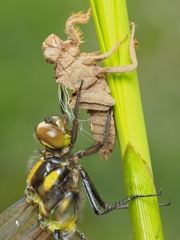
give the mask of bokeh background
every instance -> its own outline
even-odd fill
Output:
[[[45,63],[41,50],[41,45],[45,38],[53,32],[66,41],[66,35],[64,31],[65,22],[72,12],[85,11],[89,8],[89,2],[84,0],[75,1],[69,0],[56,0],[46,1],[42,0],[34,1],[10,0],[0,2],[0,139],[0,212],[18,200],[22,198],[26,183],[28,158],[33,155],[34,149],[41,149],[40,145],[33,137],[34,127],[48,115],[59,114],[59,107],[56,82],[52,79],[54,75],[53,66]],[[180,159],[179,155],[180,113],[179,105],[180,101],[180,20],[179,14],[180,2],[176,1],[138,1],[128,1],[129,19],[137,24],[136,35],[139,46],[137,53],[139,65],[138,72],[149,145],[152,161],[155,183],[157,190],[161,187],[164,195],[158,198],[160,202],[167,202],[172,197],[172,206],[160,209],[161,213],[165,239],[179,239],[180,231],[179,225],[180,219]],[[108,203],[112,203],[125,197],[122,168],[118,150],[118,145],[108,162],[100,161],[98,153],[80,161],[88,172],[96,186]],[[90,204],[86,201],[79,227],[90,240],[102,239],[106,240],[111,239],[133,239],[128,210],[115,211],[105,216],[97,217],[92,210]],[[99,49],[92,17],[88,24],[80,27],[83,32],[85,43],[81,45],[81,52],[91,52]],[[75,149],[83,149],[92,144],[92,141],[84,139],[82,135],[79,135],[78,142]],[[89,117],[81,114],[83,120]]]

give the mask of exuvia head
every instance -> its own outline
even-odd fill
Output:
[[[73,57],[77,56],[79,53],[79,42],[78,44],[69,39],[65,41],[61,40],[59,37],[54,34],[52,34],[46,38],[42,45],[42,49],[44,56],[45,60],[49,63],[53,64],[56,63],[61,55],[61,54],[65,53]]]

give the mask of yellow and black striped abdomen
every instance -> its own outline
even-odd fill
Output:
[[[39,204],[39,219],[41,226],[47,228],[53,232],[56,230],[65,230],[70,229],[67,231],[73,231],[76,227],[76,222],[78,217],[79,201],[79,192],[78,188],[79,182],[79,175],[76,169],[70,169],[63,167],[57,169],[50,172],[46,177],[43,182],[37,189],[37,193],[41,200]]]

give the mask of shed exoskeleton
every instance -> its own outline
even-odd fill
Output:
[[[70,109],[74,107],[76,99],[76,93],[82,79],[84,80],[79,108],[87,109],[90,116],[89,122],[91,123],[91,128],[96,142],[100,141],[103,135],[104,127],[108,111],[115,103],[115,101],[110,94],[110,90],[106,80],[105,74],[128,72],[135,70],[137,66],[137,61],[135,52],[134,41],[135,24],[131,22],[132,30],[129,49],[130,51],[130,59],[132,60],[132,64],[125,66],[99,67],[95,62],[101,61],[110,57],[127,37],[127,35],[112,48],[109,52],[102,54],[100,52],[79,54],[79,47],[82,42],[81,39],[81,31],[73,25],[87,23],[91,14],[90,8],[85,15],[81,12],[74,14],[67,20],[65,29],[68,36],[68,40],[64,41],[57,36],[52,34],[44,41],[42,47],[45,60],[49,63],[54,64],[54,68],[56,73],[56,82],[61,84],[67,88],[74,91],[69,100]],[[113,116],[112,112],[108,135],[103,147],[99,150],[100,156],[106,160],[108,159],[114,147],[116,140],[116,134]]]

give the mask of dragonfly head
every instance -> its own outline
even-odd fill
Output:
[[[38,139],[42,145],[51,149],[61,149],[68,146],[70,144],[71,140],[71,130],[69,124],[68,124],[66,119],[61,117],[56,116],[50,117],[52,118],[47,117],[44,121],[37,125],[36,129],[35,130],[35,134]]]

